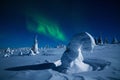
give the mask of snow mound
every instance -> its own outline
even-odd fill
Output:
[[[84,63],[83,61],[84,59],[82,55],[82,52],[87,51],[87,52],[91,52],[93,49],[95,45],[95,43],[94,39],[89,33],[85,32],[77,34],[74,36],[73,37],[70,42],[67,46],[67,48],[65,52],[63,54],[61,58],[61,63],[62,63],[60,67],[61,68],[61,72],[73,73],[77,73],[91,70],[92,69],[89,65]]]

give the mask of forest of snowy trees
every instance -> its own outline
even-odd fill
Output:
[[[19,54],[20,56],[25,55],[27,55],[25,54],[26,52],[28,56],[29,55],[36,55],[40,53],[39,50],[39,49],[44,50],[46,50],[52,48],[66,48],[66,45],[62,44],[55,45],[57,46],[55,47],[50,47],[50,46],[46,44],[47,45],[43,47],[39,47],[38,45],[37,36],[35,36],[34,41],[34,43],[31,48],[27,49],[23,49],[26,51],[24,51],[25,53],[24,52],[23,54],[22,48],[20,49]],[[106,37],[107,38],[103,38],[101,35],[97,38],[94,37],[95,43],[96,45],[100,45],[113,44],[120,44],[120,40],[119,40],[114,36],[111,40]],[[12,55],[14,55],[12,54],[16,52],[15,51],[9,47],[7,49],[6,48],[4,52],[7,53],[3,56],[5,57],[8,57]]]
[[[104,38],[103,40],[102,36],[97,37],[99,38],[94,38],[95,40],[96,45],[111,44],[119,44],[120,42],[116,37],[113,37],[112,41],[111,42],[108,38]]]

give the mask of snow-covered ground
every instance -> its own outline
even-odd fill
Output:
[[[72,74],[67,74],[61,73],[50,68],[55,65],[51,64],[55,61],[60,59],[62,55],[65,50],[65,48],[57,48],[43,49],[39,49],[39,54],[31,56],[27,54],[29,54],[30,48],[26,48],[12,49],[13,50],[13,54],[9,54],[11,55],[7,57],[3,56],[6,54],[5,49],[0,49],[0,80],[120,80],[120,44],[105,44],[107,45],[96,46],[92,52],[93,53],[84,53],[83,56],[86,59],[83,61],[93,67],[93,71],[84,72]],[[22,54],[22,55],[19,54],[23,53]]]

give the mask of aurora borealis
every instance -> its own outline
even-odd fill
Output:
[[[30,15],[32,16],[28,16],[29,18],[27,20],[27,29],[31,31],[37,32],[37,33],[52,37],[59,40],[64,41],[66,40],[66,38],[64,34],[60,29],[60,27],[55,23],[51,23],[53,22],[49,21],[42,17],[40,17],[38,13],[34,14]],[[31,20],[28,20],[29,19]]]
[[[74,34],[82,32],[87,32],[94,36],[93,37],[97,38],[101,35],[103,39],[107,38],[110,42],[114,36],[119,40],[120,40],[120,19],[119,0],[11,0],[0,0],[0,48],[13,47],[29,47],[32,45],[34,36],[37,35],[38,39],[39,47],[47,45],[50,45],[55,46],[59,44],[67,44],[71,38]]]

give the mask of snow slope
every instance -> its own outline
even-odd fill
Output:
[[[100,46],[95,46],[95,47],[92,53],[85,53],[83,54],[84,60],[84,62],[88,64],[94,68],[94,71],[83,72],[74,74],[67,74],[61,73],[52,69],[51,70],[51,66],[53,66],[51,62],[53,62],[60,59],[62,55],[65,50],[65,48],[59,48],[43,49],[39,49],[40,53],[40,54],[32,56],[27,55],[19,55],[19,53],[20,51],[24,53],[25,54],[28,52],[29,52],[29,48],[25,48],[13,49],[14,50],[13,54],[9,57],[4,57],[5,51],[4,53],[4,49],[0,49],[0,80],[120,80],[120,44],[110,44],[106,45]],[[21,67],[16,69],[13,67]],[[21,66],[26,66],[24,69]],[[35,70],[33,67],[33,66],[36,68]],[[11,69],[11,70],[8,69],[12,68]],[[35,67],[36,66],[38,67]]]

